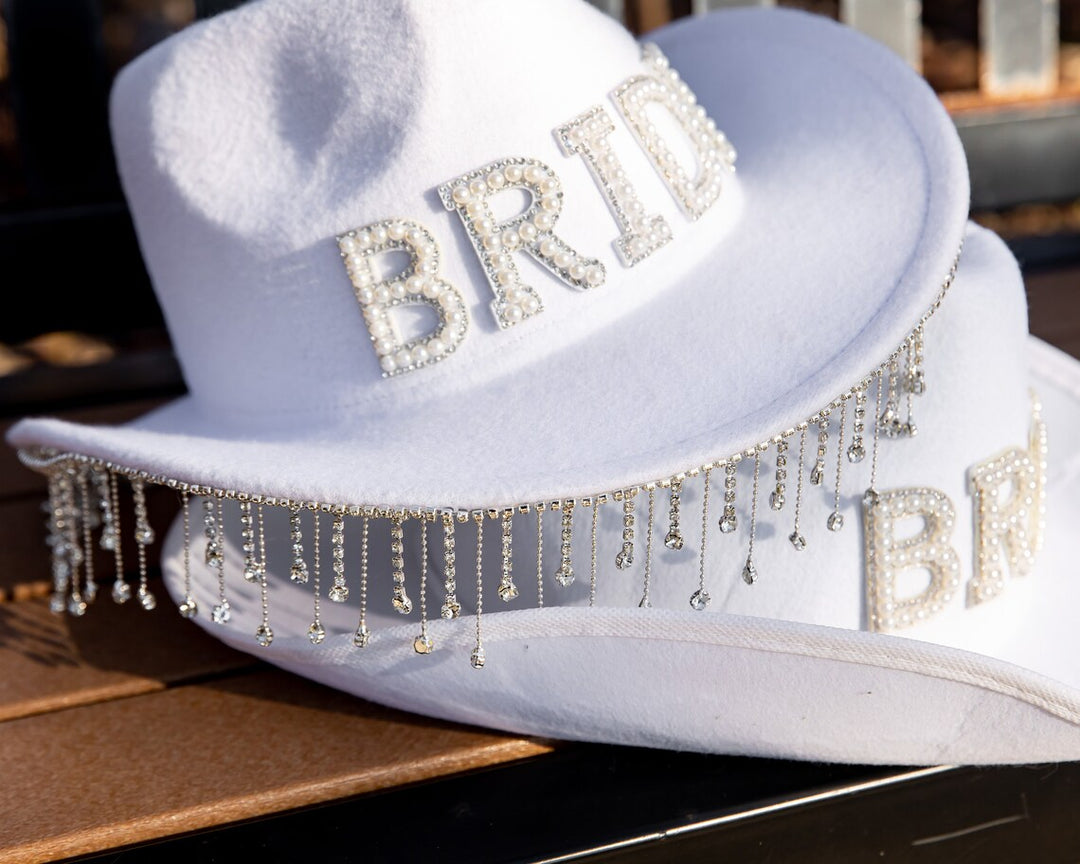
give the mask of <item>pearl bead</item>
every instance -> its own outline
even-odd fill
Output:
[[[367,231],[361,231],[356,237],[357,246],[362,250],[368,250],[372,245],[372,239],[371,234]]]
[[[554,221],[552,217],[549,213],[542,212],[537,214],[533,221],[539,231],[548,231],[553,227]]]
[[[558,196],[548,195],[550,196],[543,196],[540,200],[540,204],[543,209],[549,212],[558,211],[561,205]]]
[[[422,344],[415,347],[412,352],[414,363],[418,364],[422,364],[430,360],[427,348]]]
[[[529,164],[524,171],[524,177],[527,182],[535,185],[541,182],[547,175],[536,164]]]
[[[532,315],[539,311],[540,305],[538,299],[533,295],[529,295],[521,302],[527,314]]]
[[[396,299],[404,299],[406,295],[407,291],[405,283],[399,281],[395,281],[390,288],[392,296]]]
[[[342,251],[348,254],[356,251],[358,247],[355,238],[347,236],[344,236],[339,243],[339,246]]]
[[[408,292],[414,295],[420,293],[424,288],[425,278],[415,274],[407,279],[405,283]]]
[[[390,356],[396,347],[394,340],[390,338],[380,338],[375,341],[376,352],[380,355]]]
[[[408,349],[402,349],[395,354],[394,356],[397,363],[400,367],[407,367],[412,365],[413,359],[412,355]]]
[[[399,222],[392,222],[388,227],[387,232],[390,239],[400,241],[405,237],[405,227]]]
[[[552,238],[548,237],[543,240],[539,246],[542,257],[549,259],[553,257],[558,250],[558,246]]]
[[[548,178],[539,184],[539,189],[542,194],[552,194],[558,190],[558,183],[552,178]]]
[[[522,179],[523,173],[522,168],[518,165],[511,165],[506,168],[504,172],[507,180],[512,183],[518,183]]]
[[[562,269],[566,269],[571,263],[574,260],[572,255],[564,250],[561,250],[556,253],[553,260],[556,266]]]
[[[490,235],[490,236],[483,238],[482,243],[486,250],[491,251],[502,248],[502,242],[500,237],[495,234]]]
[[[495,279],[498,284],[503,285],[510,283],[513,278],[513,274],[508,270],[497,270],[495,274]]]
[[[515,229],[506,229],[501,236],[502,242],[505,247],[512,249],[517,247],[520,242],[520,237]]]
[[[438,297],[442,291],[442,287],[436,280],[426,280],[423,286],[422,292],[424,296],[430,299],[434,299]]]
[[[513,305],[507,305],[504,310],[504,316],[508,321],[517,322],[523,319],[524,315],[523,309],[515,304]]]
[[[484,181],[478,178],[473,180],[469,184],[469,191],[475,195],[484,195],[487,191],[487,187]]]
[[[382,357],[380,361],[380,365],[383,371],[387,373],[392,373],[396,371],[397,367],[397,363],[392,356],[387,355]]]
[[[385,284],[381,284],[375,288],[375,298],[377,302],[384,304],[390,300],[390,294],[389,290]]]
[[[528,242],[533,240],[537,236],[538,230],[535,225],[529,222],[524,222],[518,227],[518,232],[522,240]]]
[[[488,218],[482,218],[477,220],[473,223],[477,234],[481,237],[487,237],[494,229],[494,221]]]
[[[356,290],[356,295],[359,302],[363,305],[370,304],[374,299],[374,291],[370,287],[367,287]]]
[[[505,177],[501,171],[492,171],[487,178],[487,182],[490,187],[494,189],[501,189],[506,183]]]
[[[467,186],[463,184],[457,186],[453,189],[452,196],[453,200],[458,204],[462,204],[468,201],[471,196],[470,192]]]
[[[428,344],[428,350],[432,357],[439,357],[445,352],[446,348],[445,344],[440,338],[433,338]]]
[[[388,233],[386,227],[382,225],[376,225],[372,230],[371,234],[373,242],[377,245],[384,245],[388,238]]]
[[[577,261],[570,266],[569,271],[571,277],[577,281],[581,281],[584,277],[586,270],[586,266],[579,261]]]
[[[585,276],[585,281],[592,287],[596,287],[604,283],[605,277],[604,271],[598,266],[593,265],[587,268]]]

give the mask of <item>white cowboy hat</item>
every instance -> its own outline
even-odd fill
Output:
[[[930,88],[880,45],[820,17],[780,10],[718,12],[655,31],[644,48],[617,24],[577,1],[384,3],[263,0],[188,29],[142,56],[120,76],[111,104],[119,167],[147,262],[191,393],[126,427],[89,427],[41,419],[20,422],[8,439],[52,478],[58,599],[84,610],[79,525],[102,500],[106,536],[117,526],[116,477],[133,480],[141,545],[152,542],[138,511],[146,482],[181,490],[185,511],[160,555],[164,573],[182,611],[230,643],[330,685],[413,711],[536,734],[702,750],[866,762],[1025,761],[1080,756],[1075,670],[1066,638],[1068,565],[1052,526],[1069,515],[1069,490],[1047,473],[1043,428],[1075,422],[1075,368],[1042,345],[1030,362],[1020,275],[1000,240],[967,224],[967,174],[957,134]],[[1042,513],[1048,514],[1046,548],[1037,554]],[[912,538],[901,529],[907,515],[924,528]],[[973,532],[958,514],[974,505]]]

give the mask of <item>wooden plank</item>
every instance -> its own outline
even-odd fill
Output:
[[[552,743],[432,721],[383,708],[276,670],[264,671],[0,724],[0,800],[6,817],[0,821],[0,859],[9,862],[41,862],[99,851],[530,757],[552,751]],[[372,826],[377,830],[411,830],[403,826]]]
[[[1071,267],[1061,267],[1050,270],[1032,272],[1025,275],[1025,282],[1029,306],[1029,328],[1033,334],[1080,358],[1080,263]]]
[[[0,605],[0,722],[87,704],[161,690],[171,684],[256,666],[258,661],[215,640],[193,623],[182,619],[160,585],[154,585],[161,602],[153,612],[134,607],[134,600],[120,607],[101,595],[83,618],[52,615],[44,599]]]

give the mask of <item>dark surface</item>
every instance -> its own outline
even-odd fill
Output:
[[[599,862],[800,861],[1040,862],[1080,860],[1080,765],[951,768],[929,773],[914,769],[812,764],[581,744],[520,763],[354,799],[140,847],[77,860],[123,864],[230,861],[411,862],[463,861],[526,862],[565,859]]]

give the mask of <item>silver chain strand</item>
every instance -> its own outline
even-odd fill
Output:
[[[82,510],[82,540],[84,552],[84,577],[82,597],[86,605],[94,602],[98,590],[95,578],[93,557],[94,551],[92,532],[92,514],[93,506],[90,495],[87,472],[82,470],[78,474],[78,485]]]
[[[724,491],[722,516],[719,521],[719,526],[722,533],[729,534],[736,532],[738,522],[735,506],[737,479],[736,475],[737,464],[734,460],[730,460],[724,464]]]
[[[225,540],[224,499],[219,495],[216,499],[216,535],[218,539],[219,547],[214,563],[217,575],[218,591],[218,601],[211,611],[211,618],[214,623],[221,625],[227,624],[231,619],[231,604],[227,598],[225,576],[225,555],[224,544]]]
[[[269,647],[273,640],[274,634],[269,622],[268,583],[268,571],[266,553],[263,504],[259,503],[257,509],[258,543],[258,564],[261,613],[261,622],[255,633],[257,643],[262,647]]]
[[[309,570],[304,556],[301,517],[301,508],[300,504],[294,504],[290,509],[289,517],[292,558],[289,574],[290,581],[299,584],[307,584],[309,577]]]
[[[542,509],[536,508],[536,533],[537,543],[536,547],[537,551],[536,559],[537,595],[537,604],[538,608],[543,608],[544,603],[543,586],[543,542]]]
[[[497,592],[499,599],[506,603],[511,602],[519,596],[519,591],[513,581],[512,570],[513,563],[512,540],[512,511],[508,509],[502,513],[501,530],[502,551],[501,556],[501,576]]]
[[[654,520],[655,488],[648,488],[648,506],[647,527],[643,593],[639,606],[641,608],[651,608],[650,590]],[[680,549],[681,547],[681,536],[680,538]]]
[[[635,530],[634,499],[635,491],[626,489],[623,493],[623,523],[622,546],[621,550],[616,557],[616,567],[621,570],[631,567],[634,560],[634,544]]]
[[[333,575],[331,588],[328,592],[328,599],[334,603],[343,603],[347,602],[349,594],[345,576],[344,551],[344,511],[338,508],[335,512],[331,528],[332,564]]]
[[[555,575],[556,581],[565,588],[574,582],[575,576],[572,564],[572,537],[573,515],[573,502],[564,502],[561,519],[561,534],[560,565]]]
[[[113,550],[115,561],[115,576],[111,594],[113,601],[118,604],[126,603],[132,596],[131,586],[126,580],[122,547],[122,535],[120,521],[118,480],[116,474],[109,471],[109,482],[110,496],[112,503],[114,542]]]
[[[440,613],[442,618],[447,620],[456,619],[460,613],[460,604],[456,596],[456,568],[455,531],[454,514],[445,512],[442,517],[443,533],[444,571],[444,599]]]
[[[179,612],[183,618],[194,619],[198,613],[198,606],[192,594],[190,555],[191,534],[190,525],[190,499],[189,494],[185,489],[182,493],[183,539],[184,598],[179,607]]]
[[[752,585],[757,579],[756,567],[753,561],[754,545],[756,537],[756,525],[759,485],[760,461],[761,454],[759,450],[755,450],[750,525],[750,532],[747,558],[742,573],[743,581],[748,585]]]
[[[830,423],[830,412],[824,411],[818,421],[818,436],[815,463],[809,478],[811,485],[822,485],[825,478],[825,472]]]
[[[879,444],[882,432],[881,425],[875,422],[873,433],[871,468],[871,473],[869,485],[863,497],[864,506],[870,507],[876,504],[879,496],[876,490]],[[880,416],[881,409],[883,382],[883,373],[878,372],[877,379],[875,416]]]
[[[692,608],[699,612],[707,608],[711,598],[705,588],[706,551],[708,532],[708,511],[710,488],[711,468],[706,468],[704,472],[704,490],[702,508],[700,552],[699,557],[699,582],[697,590],[692,594],[689,601]]]
[[[799,530],[803,492],[805,452],[808,428],[804,426],[801,430],[797,471],[797,483],[793,529],[788,539],[797,552],[804,550],[806,543],[805,538]]]
[[[420,633],[414,641],[413,646],[416,653],[423,655],[430,654],[435,644],[427,632],[426,593],[427,569],[427,536],[428,520],[425,515],[421,520],[421,553],[419,599],[420,621]]]
[[[842,470],[845,456],[844,447],[844,441],[846,418],[847,400],[843,400],[841,404],[838,436],[837,441],[837,453],[833,509],[827,520],[827,526],[830,531],[837,532],[843,528],[844,518],[840,511],[841,483]]]
[[[595,605],[597,582],[597,534],[598,512],[600,504],[598,498],[594,498],[593,503],[591,517],[590,554],[590,579],[589,602],[590,607]]]
[[[369,644],[371,635],[366,622],[367,594],[368,584],[369,530],[369,518],[365,515],[362,520],[361,532],[360,608],[358,625],[353,637],[353,645],[358,648],[364,648]]]
[[[313,620],[308,632],[308,637],[312,644],[320,644],[325,640],[326,631],[321,619],[320,597],[321,589],[320,584],[321,580],[320,521],[320,512],[314,509],[313,514],[312,543],[312,570],[311,575],[313,586]]]
[[[856,390],[852,442],[847,451],[847,458],[850,463],[855,464],[862,462],[866,455],[866,449],[863,437],[865,426],[867,387],[862,386]]]
[[[476,607],[475,624],[476,642],[470,658],[471,666],[476,669],[481,669],[485,665],[486,659],[482,641],[481,621],[483,597],[483,582],[482,578],[483,562],[483,523],[484,517],[482,512],[478,512],[474,517],[477,527],[476,552]]]
[[[669,499],[669,526],[664,538],[664,544],[666,548],[678,551],[684,548],[685,541],[680,529],[681,507],[681,489],[682,483],[681,479],[673,479],[670,486]]]
[[[769,497],[770,507],[775,511],[781,511],[786,501],[787,457],[788,444],[786,438],[782,438],[776,443],[775,480],[775,486]]]
[[[138,561],[139,583],[137,594],[140,604],[145,611],[152,611],[156,606],[156,599],[149,589],[148,581],[146,547],[154,542],[154,533],[148,521],[144,484],[141,480],[133,481],[132,488],[135,506],[135,537]]]

